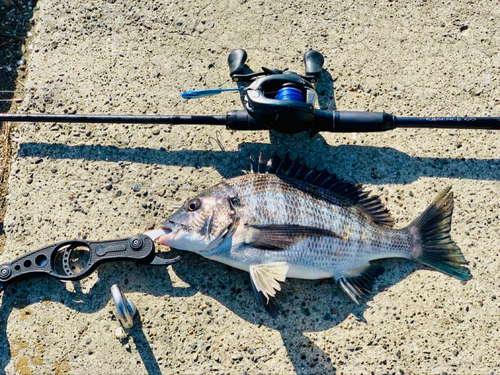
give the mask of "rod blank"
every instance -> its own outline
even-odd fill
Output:
[[[397,117],[395,123],[396,127],[401,128],[444,128],[467,129],[483,129],[500,130],[500,117],[476,117],[478,118],[470,117]]]
[[[296,132],[313,129],[317,131],[342,132],[362,132],[385,131],[397,128],[444,128],[467,129],[481,129],[500,130],[500,117],[397,117],[386,113],[375,112],[339,111],[334,112],[317,110],[313,123],[309,124],[291,122],[288,127]],[[267,126],[249,115],[246,110],[231,111],[224,115],[109,115],[25,114],[0,113],[0,121],[25,122],[87,123],[157,124],[178,125],[226,125],[228,129],[239,130],[261,130],[274,127]]]
[[[21,122],[47,122],[70,123],[115,123],[138,124],[156,124],[187,125],[191,124],[208,125],[226,125],[226,115],[208,115],[204,116],[198,115],[111,115],[72,115],[62,114],[58,115],[42,114],[14,114],[6,113],[0,115],[0,122],[4,121]]]

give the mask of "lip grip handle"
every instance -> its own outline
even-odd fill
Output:
[[[230,76],[232,77],[236,74],[240,74],[243,70],[244,69],[244,65],[247,59],[247,52],[243,49],[235,49],[229,54],[228,59],[228,63],[230,71]]]
[[[99,241],[92,241],[72,240],[60,242],[40,249],[28,254],[24,255],[10,263],[0,264],[0,289],[13,282],[35,276],[47,275],[65,281],[79,280],[87,276],[94,271],[97,266],[105,262],[113,261],[130,260],[141,263],[150,264],[154,261],[155,265],[172,264],[176,259],[155,260],[155,247],[153,241],[148,236],[138,235],[133,237],[115,240]],[[72,271],[71,256],[76,251],[81,253],[81,268]],[[75,259],[80,258],[76,252]]]

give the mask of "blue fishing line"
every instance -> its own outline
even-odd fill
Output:
[[[302,91],[300,89],[292,87],[284,87],[279,90],[276,94],[275,99],[278,100],[293,100],[303,102],[305,101],[304,98]]]

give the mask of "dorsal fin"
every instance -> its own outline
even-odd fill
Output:
[[[261,152],[257,161],[251,158],[251,173],[269,173],[287,177],[306,182],[311,184],[328,190],[347,199],[364,210],[368,214],[371,216],[375,223],[387,227],[391,227],[395,224],[390,214],[383,204],[378,196],[370,196],[370,191],[364,191],[361,185],[357,185],[341,180],[334,174],[329,173],[326,169],[322,170],[305,166],[297,159],[291,160],[288,153],[281,159],[276,153],[268,160],[264,160]]]

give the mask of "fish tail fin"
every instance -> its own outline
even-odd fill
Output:
[[[412,258],[421,263],[461,280],[468,280],[472,277],[469,269],[465,267],[468,263],[458,246],[451,238],[450,234],[453,209],[453,194],[451,191],[451,185],[442,190],[421,216],[412,222],[409,227],[414,237],[414,247],[412,253]]]

